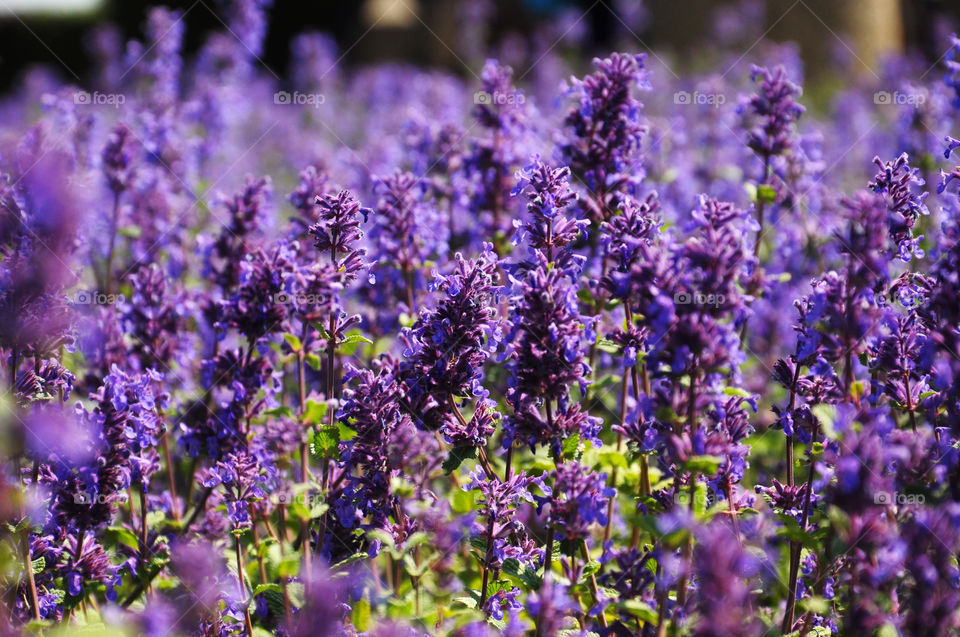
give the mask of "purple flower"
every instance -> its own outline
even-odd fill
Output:
[[[634,184],[644,176],[639,156],[641,140],[647,129],[640,121],[641,102],[635,98],[634,91],[650,89],[644,62],[646,56],[615,53],[605,59],[594,59],[595,72],[579,80],[574,79],[570,91],[577,103],[564,120],[568,135],[560,147],[560,154],[575,176],[585,184],[590,194],[585,200],[586,216],[593,222],[599,223],[610,218],[621,194],[632,194]]]
[[[924,254],[917,244],[922,237],[914,238],[913,229],[919,217],[929,215],[929,211],[924,202],[928,192],[915,193],[911,191],[910,185],[921,187],[926,183],[919,175],[919,170],[910,167],[907,154],[903,153],[895,161],[883,163],[877,156],[873,161],[881,170],[870,184],[870,188],[876,193],[885,195],[891,212],[890,223],[891,239],[898,245],[900,257],[906,262],[914,255],[922,259]]]
[[[753,66],[750,79],[757,85],[757,92],[750,96],[740,108],[741,112],[748,117],[747,146],[768,164],[773,157],[784,155],[794,145],[794,130],[796,122],[806,109],[794,100],[801,94],[801,88],[788,80],[786,69],[782,66],[775,67],[772,71],[768,68]]]
[[[226,498],[228,516],[235,530],[249,529],[252,524],[250,517],[250,506],[255,502],[265,497],[269,478],[268,472],[250,455],[242,452],[227,454],[224,460],[218,462],[199,479],[205,487],[211,488],[219,486],[223,487]]]
[[[594,473],[578,462],[560,464],[552,474],[552,495],[540,501],[549,504],[548,520],[561,536],[572,540],[587,539],[591,525],[605,526],[608,520],[607,509],[609,500],[616,496],[616,489],[607,486],[607,475],[603,473]]]
[[[329,194],[317,198],[317,207],[318,221],[308,229],[314,240],[314,247],[323,252],[329,252],[330,260],[339,270],[345,273],[347,283],[364,267],[363,258],[366,250],[353,247],[363,236],[360,226],[362,217],[365,223],[371,210],[362,207],[357,199],[346,190],[335,195]]]
[[[450,400],[455,397],[464,398],[482,395],[483,364],[488,358],[490,349],[495,343],[497,331],[495,301],[499,292],[496,256],[489,245],[477,259],[469,261],[457,254],[455,271],[449,275],[436,274],[431,288],[443,295],[435,309],[422,309],[416,323],[400,335],[407,347],[398,373],[408,392],[405,407],[419,429],[438,430],[447,420],[450,409]]]

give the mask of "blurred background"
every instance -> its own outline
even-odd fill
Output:
[[[277,0],[271,3],[269,30],[261,62],[279,76],[288,71],[290,37],[305,30],[325,31],[335,38],[346,66],[385,60],[443,67],[462,75],[477,70],[483,54],[527,47],[529,59],[546,47],[571,47],[588,56],[633,43],[633,50],[656,50],[681,61],[695,58],[705,38],[724,36],[739,38],[746,54],[762,35],[775,41],[797,42],[810,79],[829,72],[838,48],[846,49],[860,71],[869,70],[889,52],[910,50],[934,64],[942,56],[944,39],[960,20],[960,3],[955,0],[379,0]],[[125,42],[142,35],[147,9],[157,3],[182,11],[186,30],[186,53],[196,52],[211,31],[224,28],[223,5],[217,0],[169,0],[163,3],[134,0],[0,0],[0,90],[14,87],[28,67],[42,63],[80,81],[97,62],[90,52],[91,33],[99,27]],[[558,24],[555,41],[528,42],[529,35],[544,21]]]

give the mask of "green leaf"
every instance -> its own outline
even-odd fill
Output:
[[[542,583],[542,579],[535,570],[513,558],[509,558],[503,561],[502,569],[503,573],[517,579],[526,586],[528,590],[538,590]]]
[[[360,343],[373,344],[373,341],[363,336],[362,333],[356,332],[351,332],[343,339],[340,342],[341,345],[348,344]]]
[[[826,615],[829,611],[829,602],[823,597],[814,596],[806,598],[800,601],[801,607],[808,611],[821,615]]]
[[[333,565],[330,569],[332,571],[337,571],[355,563],[368,559],[368,556],[366,552],[357,552],[342,560]]]
[[[800,526],[795,518],[788,514],[780,513],[778,517],[783,525],[783,529],[778,531],[778,535],[792,541],[798,542],[804,546],[812,546],[817,542],[813,535],[806,531],[801,530]]]
[[[625,612],[633,616],[638,618],[645,623],[655,625],[658,620],[657,612],[649,604],[637,599],[631,599],[621,603],[619,606]]]
[[[474,446],[464,446],[452,447],[447,458],[442,465],[442,467],[446,474],[450,474],[457,470],[463,461],[475,458],[477,451]]]
[[[699,455],[689,458],[685,464],[685,468],[689,471],[709,476],[714,475],[723,461],[722,457],[714,455]]]
[[[583,566],[583,576],[587,577],[600,571],[601,565],[599,561],[595,560],[591,560]]]
[[[286,406],[281,406],[276,408],[268,410],[264,412],[267,416],[271,416],[285,418],[293,418],[293,413],[290,407]]]
[[[310,444],[310,452],[313,457],[321,460],[334,459],[338,457],[340,438],[339,433],[339,428],[335,425],[331,426],[327,425],[316,428],[311,437]]]
[[[773,203],[776,201],[777,195],[775,188],[768,184],[762,184],[757,187],[757,201],[765,203]]]
[[[280,585],[272,583],[264,583],[266,584],[261,584],[256,587],[253,592],[253,596],[256,596],[271,590],[278,592],[282,592],[282,589]]]
[[[300,340],[296,335],[289,333],[284,333],[283,336],[284,339],[289,346],[292,351],[296,353],[302,350],[302,344]]]
[[[285,604],[281,587],[272,583],[267,585],[257,586],[258,592],[262,594],[270,611],[270,613],[276,617],[284,617],[285,613]],[[277,587],[275,588],[267,588],[261,592],[259,590],[263,586]]]
[[[616,467],[626,469],[628,465],[626,458],[623,453],[615,450],[606,450],[598,452],[598,460],[601,465],[607,467]]]
[[[614,342],[607,339],[599,339],[596,344],[596,348],[601,351],[613,354],[619,354],[621,350],[620,346]]]
[[[142,235],[142,231],[140,227],[136,225],[125,224],[117,229],[117,230],[120,235],[126,237],[126,238],[137,239]]]
[[[281,559],[277,567],[277,572],[279,577],[295,577],[299,571],[300,561],[298,554],[288,554]]]
[[[461,596],[453,599],[453,602],[462,604],[467,607],[475,610],[478,606],[478,600],[472,597],[468,596]]]
[[[343,354],[350,356],[354,354],[361,343],[370,344],[374,342],[363,336],[359,330],[354,330],[345,335],[345,337],[339,342],[339,346]]]
[[[742,388],[736,387],[727,387],[723,389],[723,394],[731,396],[736,396],[744,398],[750,398],[754,395]]]
[[[896,637],[900,634],[894,625],[887,621],[877,632],[877,637]]]
[[[359,632],[363,632],[369,630],[370,620],[370,603],[368,598],[365,594],[361,599],[354,603],[351,615],[351,620],[353,625]]]
[[[32,561],[32,570],[34,574],[38,574],[42,572],[45,568],[46,564],[44,556],[41,556],[36,559]],[[24,551],[24,555],[27,553]]]
[[[574,434],[564,440],[562,444],[562,450],[561,454],[563,458],[570,459],[576,458],[580,451],[581,438],[579,434]]]
[[[315,354],[309,353],[304,356],[305,362],[313,369],[319,372],[322,366],[322,362],[319,356]]]
[[[811,411],[820,423],[827,438],[832,438],[834,435],[834,426],[837,416],[837,410],[833,405],[823,404],[819,404],[811,407]]]
[[[102,534],[104,540],[107,544],[116,545],[122,544],[136,551],[139,547],[138,537],[131,530],[123,527],[111,526],[104,530]]]
[[[328,408],[326,402],[319,402],[312,399],[307,399],[306,408],[304,412],[304,423],[310,425],[318,425],[322,423]],[[337,437],[339,438],[339,433]]]

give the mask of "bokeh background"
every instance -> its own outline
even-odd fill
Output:
[[[942,0],[365,0],[275,0],[270,9],[270,26],[261,62],[278,75],[286,74],[292,36],[305,30],[325,31],[337,40],[345,66],[387,60],[442,67],[465,75],[487,55],[526,59],[531,64],[546,48],[568,49],[582,58],[632,44],[635,50],[653,50],[672,58],[672,64],[698,63],[704,40],[713,37],[738,38],[745,53],[764,35],[771,40],[796,42],[807,69],[807,80],[829,77],[835,71],[838,48],[853,57],[860,72],[867,72],[881,62],[887,52],[911,50],[934,64],[942,54],[944,37],[960,20],[960,2]],[[9,89],[22,80],[26,68],[43,63],[80,82],[98,62],[90,48],[91,30],[127,41],[141,35],[148,7],[157,3],[137,0],[0,0],[0,88]],[[160,4],[184,11],[187,55],[198,50],[210,32],[224,27],[219,0],[169,0]],[[535,27],[545,22],[557,23],[554,41],[545,41]]]

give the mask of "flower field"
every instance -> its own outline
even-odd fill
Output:
[[[261,62],[270,2],[241,0],[217,6],[225,23],[189,56],[181,14],[153,8],[140,38],[126,44],[106,29],[90,37],[97,72],[82,80],[56,68],[29,70],[18,90],[0,99],[0,456],[0,635],[341,635],[946,636],[960,632],[960,140],[960,39],[945,39],[936,65],[902,54],[861,73],[851,51],[837,53],[837,78],[804,91],[804,68],[795,46],[775,43],[727,20],[702,59],[683,64],[628,37],[622,49],[591,60],[562,43],[568,24],[543,24],[531,51],[477,49],[458,58],[458,72],[388,63],[349,66],[331,37],[308,32],[291,41],[290,74],[279,74]]]

